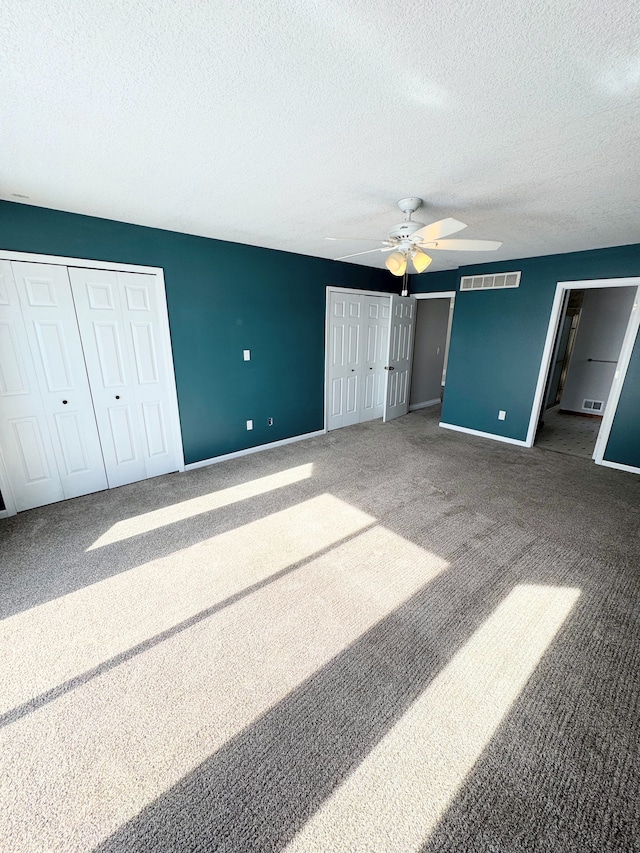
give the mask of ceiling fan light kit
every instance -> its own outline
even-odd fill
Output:
[[[393,226],[390,230],[387,238],[381,247],[340,257],[335,260],[344,260],[376,252],[392,252],[385,260],[385,267],[395,276],[404,276],[410,259],[417,274],[424,272],[433,260],[424,250],[467,251],[492,251],[497,249],[503,244],[497,241],[477,240],[446,240],[442,239],[467,227],[466,224],[452,218],[448,218],[428,224],[412,220],[411,216],[422,204],[422,199],[415,197],[406,197],[398,201],[398,206],[405,215],[405,220]]]
[[[411,254],[411,259],[414,267],[417,273],[423,273],[432,262],[432,258],[420,249],[415,249]]]
[[[404,254],[400,251],[396,251],[389,255],[385,261],[386,268],[395,276],[403,276],[407,267],[407,260]]]

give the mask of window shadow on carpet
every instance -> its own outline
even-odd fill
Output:
[[[436,579],[376,625],[312,677],[97,847],[96,853],[161,850],[228,851],[282,850],[335,790],[368,755],[517,583],[566,583],[592,574],[586,592],[562,629],[528,688],[517,700],[485,754],[513,754],[512,734],[525,724],[529,729],[529,746],[539,758],[537,785],[530,792],[554,811],[555,837],[562,838],[580,816],[567,815],[555,799],[559,779],[566,778],[583,791],[604,788],[608,778],[603,768],[593,778],[583,771],[575,755],[554,749],[575,716],[568,687],[580,693],[588,681],[588,664],[594,648],[582,645],[601,600],[593,591],[595,568],[557,557],[543,564],[543,552],[535,548],[508,554],[499,535],[493,543],[497,556],[490,558],[491,544],[486,541],[480,565],[477,552],[461,555],[453,568]],[[535,833],[536,823],[525,819],[515,827],[513,820],[502,826],[506,847],[465,847],[454,833],[446,839],[438,829],[427,850],[520,850],[518,838]],[[504,784],[520,789],[507,764],[502,773],[484,780],[490,803],[501,797]],[[445,826],[470,787],[466,782],[440,826]],[[598,696],[580,696],[587,715],[593,712]],[[484,815],[483,797],[478,795],[475,814]]]

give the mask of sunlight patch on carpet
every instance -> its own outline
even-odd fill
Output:
[[[520,584],[508,595],[376,747],[312,817],[286,848],[287,853],[345,853],[358,850],[380,853],[418,853],[452,801],[573,608],[581,592],[575,588]]]
[[[85,550],[90,551],[152,531],[208,512],[300,482],[311,477],[313,473],[313,463],[308,463],[274,474],[259,478],[224,489],[122,520],[113,525],[91,545]]]
[[[7,711],[133,647],[208,608],[331,546],[373,524],[373,517],[328,494],[324,494],[123,572],[115,572],[112,576],[10,617],[0,622],[0,646],[5,650],[0,663],[0,713]]]
[[[215,554],[239,572],[223,572],[229,589],[268,569],[262,563],[269,552],[269,568],[301,555],[341,535],[343,540],[312,558],[301,571],[285,574],[188,629],[65,694],[0,730],[0,797],[5,805],[0,816],[0,837],[11,838],[17,850],[74,850],[94,848],[313,676],[448,567],[447,561],[377,524],[367,527],[371,517],[326,494],[270,520],[270,533],[258,522],[248,525],[242,547],[225,533],[220,553],[207,544],[205,568]],[[152,573],[142,586],[135,572],[119,588],[107,581],[98,611],[87,593],[65,611],[64,600],[48,610],[52,651],[40,652],[35,639],[28,654],[35,654],[45,680],[44,663],[63,672],[66,659],[78,661],[73,627],[67,628],[64,613],[74,624],[78,648],[88,644],[88,658],[112,651],[122,629],[131,634],[136,611],[147,631],[152,614],[164,610],[175,615],[175,602],[184,592],[189,573],[174,575],[154,593]],[[28,627],[22,626],[23,661],[27,659]],[[210,601],[206,572],[199,591]],[[80,625],[82,607],[93,613]],[[42,641],[48,622],[36,625]],[[89,645],[92,631],[98,633],[93,645]]]

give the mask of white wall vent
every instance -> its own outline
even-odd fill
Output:
[[[521,271],[516,272],[500,273],[488,275],[464,276],[461,279],[460,291],[514,288],[519,287],[521,275]]]
[[[604,408],[604,401],[590,400],[585,399],[582,406],[583,410],[591,411],[596,412],[602,412]]]

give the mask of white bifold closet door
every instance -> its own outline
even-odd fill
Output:
[[[329,367],[327,426],[329,430],[360,422],[361,389],[362,335],[362,296],[332,292],[330,298]]]
[[[76,268],[38,263],[0,261],[0,447],[14,504],[19,511],[174,471],[180,467],[178,424],[174,387],[166,338],[168,331],[162,298],[155,275]]]
[[[407,413],[409,409],[410,388],[414,341],[414,334],[416,314],[416,300],[411,297],[391,295],[391,317],[389,335],[388,362],[383,420],[387,422]]]
[[[66,267],[31,263],[2,261],[0,265],[0,393],[2,400],[0,423],[0,440],[17,508],[21,510],[107,488],[107,481]]]
[[[385,366],[388,355],[389,345],[390,304],[388,297],[378,297],[364,296],[363,301],[363,324],[362,343],[363,349],[362,380],[361,422],[382,417],[385,403]]]
[[[70,268],[70,278],[109,485],[113,487],[177,470],[178,466],[169,366],[166,362],[165,348],[160,346],[157,339],[161,325],[159,298],[154,276],[92,269]]]
[[[377,418],[383,416],[385,377],[384,365],[387,356],[390,309],[388,296],[377,297],[331,291],[329,302],[328,362],[327,393],[327,426],[329,430]]]

